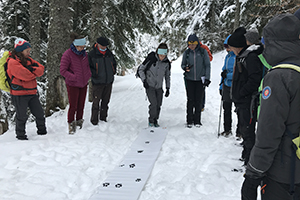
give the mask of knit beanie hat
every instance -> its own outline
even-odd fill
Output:
[[[25,40],[21,38],[17,38],[15,41],[14,46],[15,51],[17,52],[21,52],[26,49],[29,48],[31,48],[31,45]]]
[[[197,34],[192,34],[188,36],[188,44],[198,44],[199,42],[199,40],[197,36],[195,35]]]
[[[300,21],[300,9],[298,9],[294,14]]]
[[[257,29],[250,29],[252,30],[248,30],[245,35],[247,41],[248,41],[252,44],[258,44],[260,41],[260,36]]]
[[[97,40],[97,43],[103,46],[108,46],[109,44],[109,43],[108,39],[107,39],[103,37],[99,37]]]
[[[233,47],[242,48],[247,46],[246,39],[244,34],[246,33],[246,29],[244,27],[240,27],[236,29],[233,33],[228,40],[228,45],[232,46]]]

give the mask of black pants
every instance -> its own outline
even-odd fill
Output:
[[[162,102],[163,96],[163,92],[162,88],[156,89],[152,87],[149,87],[146,91],[147,96],[150,103],[149,108],[149,119],[148,117],[149,123],[157,123],[160,113]]]
[[[111,94],[112,88],[112,82],[111,84],[107,84],[95,85],[92,86],[93,100],[92,106],[91,123],[94,124],[98,124],[99,120],[99,113],[100,115],[100,120],[105,121],[107,121],[106,120],[108,113],[108,105],[110,101]],[[100,101],[101,99],[101,104],[99,108]]]
[[[45,134],[47,133],[45,124],[45,120],[44,111],[39,100],[39,99],[38,95],[30,95],[18,96],[12,95],[12,102],[16,109],[16,138],[20,139],[24,139],[27,138],[25,128],[26,122],[28,118],[27,112],[27,108],[29,108],[31,113],[33,114],[36,119],[36,123],[37,131],[38,134]]]
[[[201,124],[201,112],[203,96],[204,88],[202,81],[197,81],[185,80],[186,91],[187,97],[187,115],[186,120],[187,118],[187,124]]]
[[[300,186],[299,184],[295,186],[295,193],[294,195],[290,195],[289,190],[289,184],[286,184],[280,183],[266,177],[263,181],[263,185],[261,191],[261,196],[262,200],[300,200]]]
[[[231,99],[230,98],[230,87],[227,86],[223,84],[222,93],[223,106],[224,114],[224,131],[228,132],[229,131],[231,130],[232,126],[232,105],[233,103]]]
[[[239,129],[240,133],[242,134],[243,142],[243,147],[242,158],[246,159],[245,160],[245,164],[247,164],[249,160],[250,154],[255,142],[255,129],[257,114],[257,110],[256,108],[253,112],[253,118],[251,119],[250,109],[250,105],[244,105],[242,106],[237,108],[238,117]]]

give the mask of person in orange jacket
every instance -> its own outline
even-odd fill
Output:
[[[15,107],[16,111],[16,138],[20,140],[28,140],[25,129],[26,122],[28,118],[27,111],[28,106],[31,112],[35,116],[36,120],[37,134],[39,135],[43,135],[47,134],[45,123],[44,111],[41,105],[37,91],[37,82],[36,78],[42,76],[44,72],[44,66],[30,57],[31,45],[25,40],[21,38],[17,38],[14,45],[14,49],[10,52],[10,56],[7,60],[7,73],[10,79],[10,93],[12,97],[12,102]]]

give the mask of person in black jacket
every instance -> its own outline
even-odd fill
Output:
[[[93,100],[92,107],[91,122],[93,125],[97,125],[99,121],[99,113],[100,115],[100,120],[105,122],[107,121],[108,105],[111,97],[112,85],[114,80],[114,76],[116,73],[116,68],[117,64],[113,54],[107,47],[109,44],[109,40],[103,37],[99,37],[93,47],[93,49],[88,55],[89,63],[92,75],[91,79],[92,85]],[[99,108],[100,99],[101,101],[101,105]]]
[[[275,17],[264,27],[263,34],[265,42],[265,48],[263,55],[272,68],[264,78],[261,102],[261,108],[259,118],[255,144],[251,152],[250,159],[246,168],[245,179],[242,188],[242,200],[257,200],[257,188],[261,183],[261,200],[300,200],[300,158],[295,155],[295,147],[292,142],[292,138],[299,136],[300,128],[300,29],[300,20],[291,14],[286,14],[281,14]]]
[[[242,134],[243,142],[243,147],[242,158],[244,161],[245,166],[249,159],[250,153],[255,141],[255,127],[257,115],[257,106],[251,104],[252,100],[252,96],[256,96],[262,77],[262,70],[263,66],[258,56],[263,50],[263,45],[252,45],[248,47],[245,36],[246,31],[244,27],[239,27],[233,33],[228,40],[228,44],[231,50],[235,53],[236,57],[234,70],[233,75],[231,91],[232,99],[234,101],[237,108],[238,120],[240,133]]]

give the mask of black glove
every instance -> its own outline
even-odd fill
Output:
[[[222,90],[219,90],[220,95],[222,96],[223,92],[222,94]]]
[[[170,93],[169,88],[166,89],[165,97],[168,97]]]
[[[205,81],[203,85],[207,87],[208,87],[211,82],[210,80],[206,79],[205,80]]]
[[[260,184],[261,183],[261,179],[255,179],[248,177],[250,176],[244,175],[245,179],[243,183],[241,192],[242,194],[242,200],[256,200],[257,198],[257,188]]]
[[[30,65],[26,67],[30,72],[32,72],[36,70]]]
[[[39,67],[37,63],[34,63],[30,66],[35,67]]]
[[[146,90],[147,88],[148,90],[149,86],[146,80],[143,82],[143,85]]]
[[[221,72],[221,76],[224,80],[227,76],[227,70],[225,70]]]

